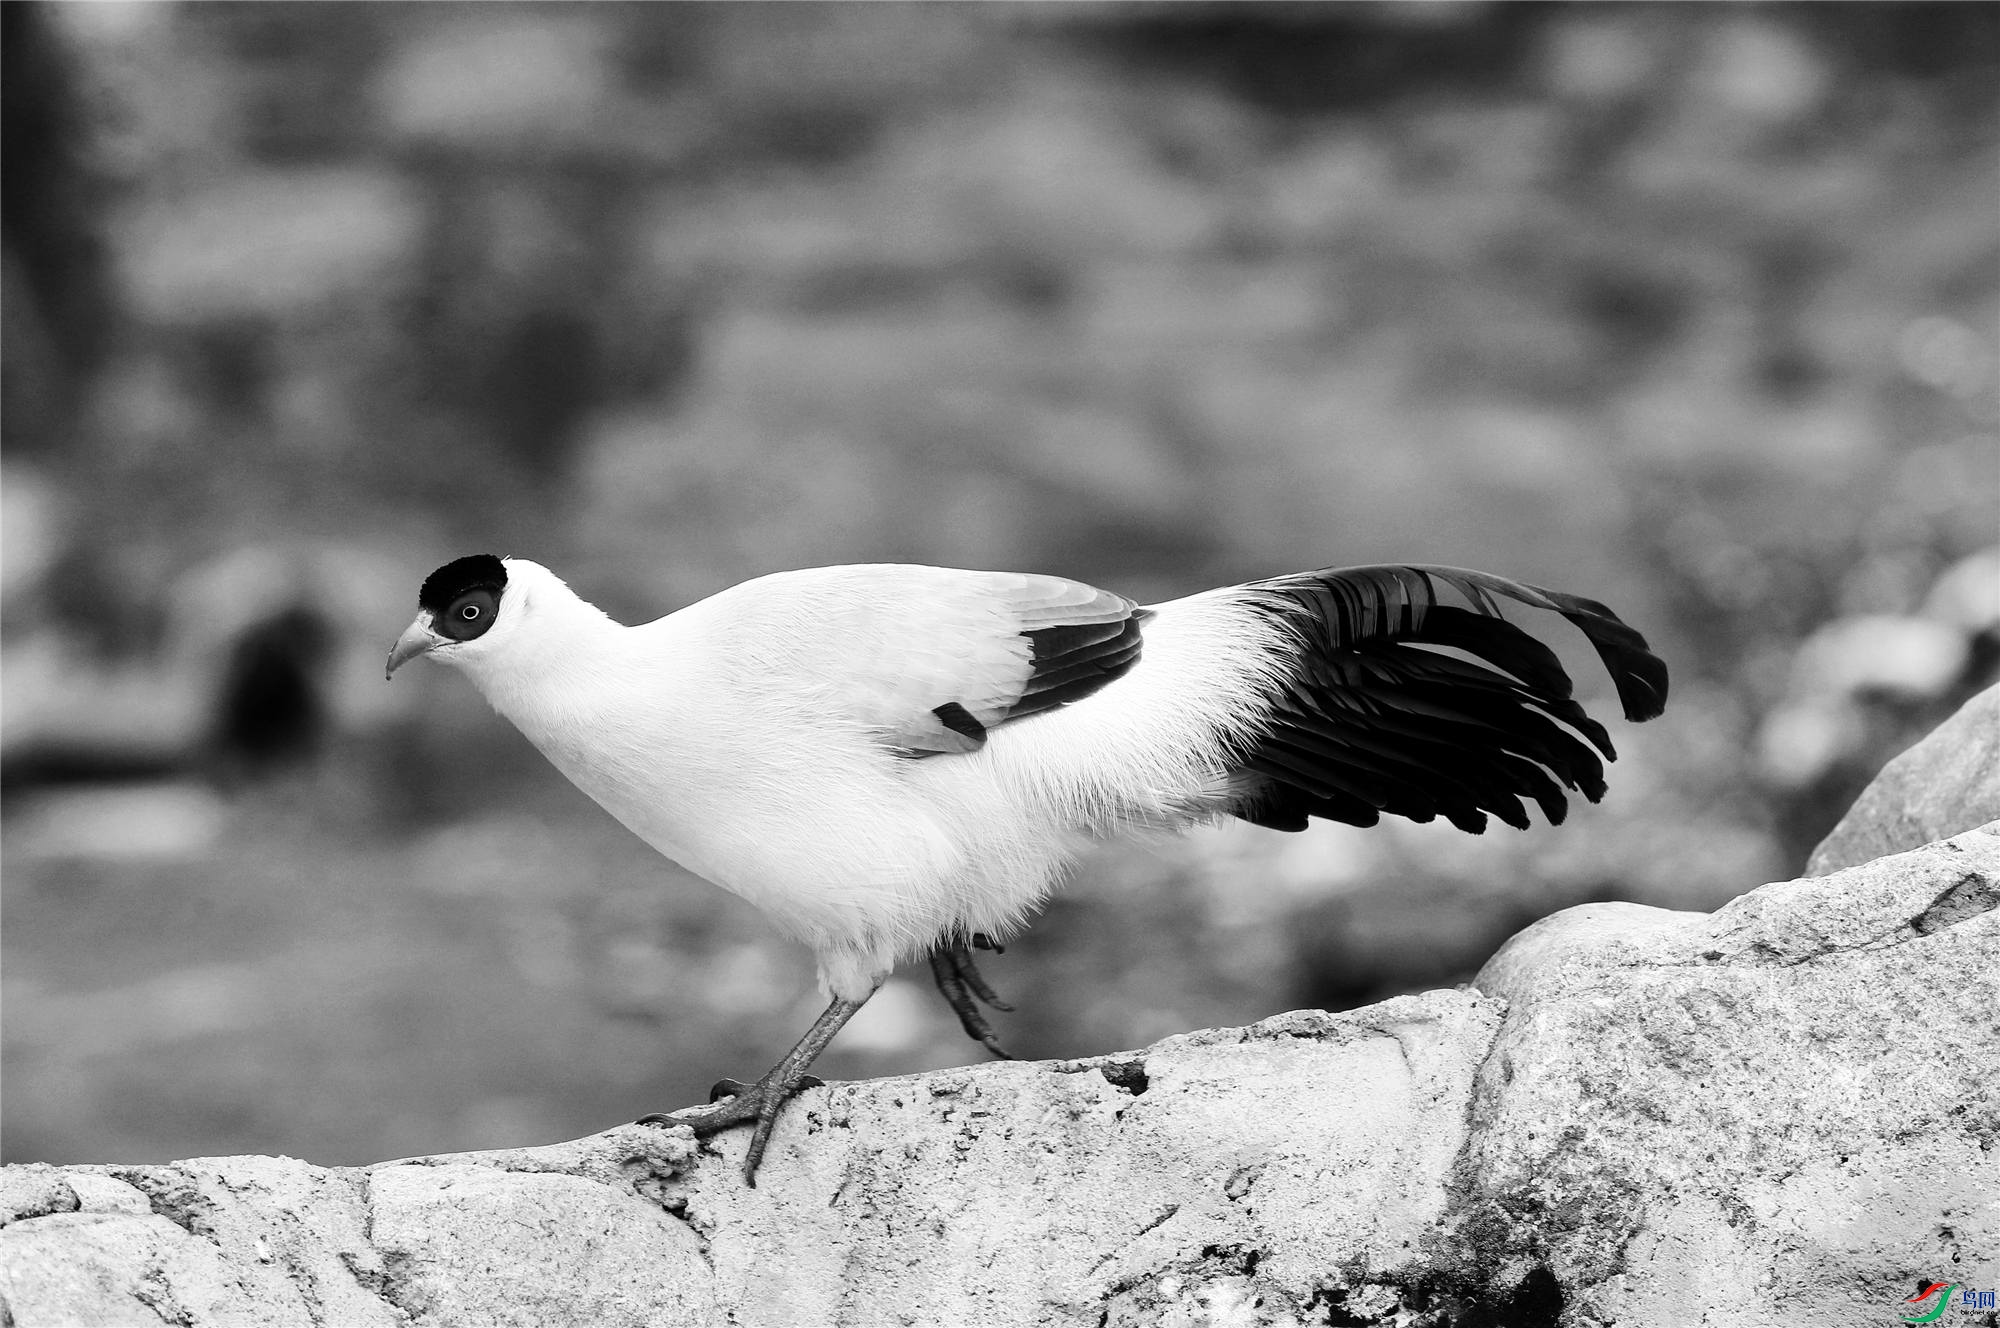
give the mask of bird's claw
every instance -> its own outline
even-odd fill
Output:
[[[669,1113],[650,1113],[634,1122],[641,1125],[688,1126],[699,1139],[736,1125],[755,1122],[755,1128],[743,1168],[746,1183],[755,1187],[755,1175],[782,1107],[800,1090],[825,1086],[825,1080],[811,1074],[799,1074],[786,1083],[776,1069],[754,1084],[726,1078],[712,1086],[708,1105],[685,1108]]]
[[[1014,1007],[1001,999],[979,973],[967,945],[957,945],[936,951],[931,958],[935,981],[941,993],[957,1015],[966,1034],[986,1047],[989,1053],[1000,1059],[1014,1059],[1000,1044],[979,1003],[1010,1013]],[[999,948],[981,934],[973,937],[973,943],[998,952]]]
[[[738,1097],[755,1090],[758,1086],[741,1080],[726,1077],[717,1081],[709,1091],[708,1102],[712,1104],[729,1097]],[[814,1075],[806,1074],[799,1077],[793,1088],[793,1092],[824,1086],[826,1081]]]
[[[707,1099],[708,1103],[713,1104],[725,1098],[740,1096],[751,1090],[753,1085],[745,1081],[726,1077],[719,1080],[710,1088]]]

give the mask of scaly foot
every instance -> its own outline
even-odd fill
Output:
[[[968,947],[961,944],[938,950],[930,960],[937,986],[958,1017],[966,1034],[983,1045],[997,1058],[1014,1059],[1000,1044],[978,1002],[982,1002],[996,1010],[1011,1012],[1014,1007],[999,998],[978,972]],[[974,944],[998,952],[1000,948],[981,935],[973,937]]]
[[[721,1080],[711,1092],[711,1105],[643,1116],[637,1124],[687,1125],[701,1138],[737,1124],[755,1122],[755,1130],[742,1168],[746,1183],[755,1187],[755,1176],[781,1108],[801,1089],[822,1086],[824,1082],[805,1071],[845,1022],[860,1008],[864,1001],[836,998],[789,1053],[753,1085],[733,1080]]]
[[[824,1085],[823,1079],[799,1072],[787,1083],[780,1078],[781,1064],[752,1085],[731,1078],[720,1081],[712,1088],[709,1105],[687,1108],[671,1113],[653,1113],[638,1119],[637,1124],[688,1125],[698,1137],[706,1137],[738,1124],[754,1122],[756,1126],[744,1164],[745,1181],[754,1187],[755,1176],[781,1108],[799,1091]]]

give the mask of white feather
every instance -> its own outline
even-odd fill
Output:
[[[1155,607],[1138,661],[1123,677],[1072,704],[994,727],[977,751],[911,760],[907,746],[954,750],[931,709],[955,700],[987,724],[1019,696],[1032,654],[1022,631],[1039,623],[1119,622],[1129,602],[1059,578],[893,566],[834,568],[760,578],[642,626],[620,627],[536,563],[510,559],[498,618],[484,637],[438,649],[573,782],[656,850],[756,905],[814,952],[832,994],[863,1000],[895,965],[956,934],[1008,935],[1041,900],[1085,838],[1141,828],[1178,828],[1222,810],[1231,749],[1253,735],[1288,644],[1272,620],[1220,590]]]

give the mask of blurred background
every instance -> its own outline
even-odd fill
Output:
[[[4,5],[3,737],[5,1158],[132,1162],[255,1150],[335,1163],[571,1137],[701,1098],[717,1076],[759,1074],[819,1011],[810,962],[743,905],[662,861],[572,789],[445,669],[379,670],[428,570],[472,550],[535,557],[626,622],[648,619],[748,576],[793,566],[880,559],[1061,572],[1149,599],[1321,564],[1423,560],[1477,566],[1607,600],[1674,668],[1674,704],[1657,724],[1617,725],[1610,797],[1553,831],[1322,827],[1291,837],[1239,825],[1096,855],[987,975],[1024,1007],[998,1025],[1023,1057],[1108,1053],[1182,1030],[1464,981],[1509,933],[1559,907],[1603,898],[1698,910],[1792,873],[1878,766],[1995,675],[2000,589],[2000,7],[1988,5],[8,3]],[[893,980],[822,1062],[838,1078],[978,1060],[919,969]],[[1556,622],[1539,624],[1600,708],[1610,689]]]

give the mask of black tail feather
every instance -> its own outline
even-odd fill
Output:
[[[1530,823],[1522,799],[1531,800],[1553,824],[1567,814],[1566,788],[1596,802],[1605,793],[1603,759],[1616,759],[1610,736],[1572,697],[1572,682],[1552,650],[1500,615],[1498,597],[1561,614],[1585,634],[1612,676],[1626,718],[1638,722],[1661,714],[1667,694],[1667,670],[1638,633],[1599,603],[1485,573],[1429,566],[1380,566],[1320,571],[1245,586],[1246,600],[1280,620],[1300,642],[1295,671],[1273,694],[1267,725],[1240,755],[1244,791],[1234,814],[1278,829],[1301,829],[1311,816],[1369,825],[1385,812],[1424,822],[1441,815],[1459,828],[1478,833],[1490,815],[1523,829]],[[1439,584],[1460,595],[1471,607],[1439,602]]]
[[[1426,566],[1408,569],[1440,579],[1475,601],[1483,612],[1497,618],[1498,610],[1484,592],[1501,594],[1528,605],[1558,612],[1581,631],[1592,644],[1615,684],[1626,719],[1639,723],[1663,714],[1668,692],[1668,673],[1664,662],[1651,653],[1643,636],[1624,622],[1606,606],[1594,600],[1553,591],[1495,575],[1462,569]]]

